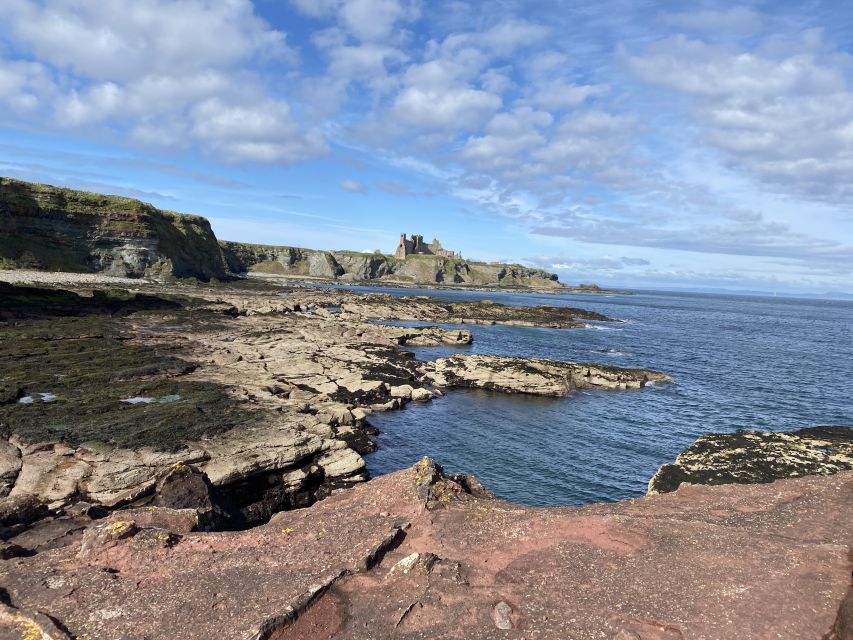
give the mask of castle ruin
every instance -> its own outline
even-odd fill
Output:
[[[396,250],[395,257],[399,259],[404,259],[409,255],[415,254],[440,256],[452,258],[461,258],[461,253],[444,249],[438,239],[434,239],[431,243],[425,244],[423,240],[423,236],[413,234],[411,240],[407,239],[406,234],[401,232],[399,244]]]

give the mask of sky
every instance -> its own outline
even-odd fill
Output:
[[[0,23],[0,175],[139,198],[160,207],[207,216],[220,239],[330,249],[394,251],[400,232],[420,234],[474,259],[517,262],[557,272],[562,281],[645,288],[676,287],[815,293],[853,291],[853,11],[844,1],[697,2],[514,0],[183,0],[3,0]]]

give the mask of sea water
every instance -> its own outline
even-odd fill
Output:
[[[418,358],[427,360],[459,353],[523,356],[591,362],[659,370],[672,375],[674,382],[635,391],[580,391],[558,399],[457,390],[426,404],[411,403],[405,410],[370,415],[369,421],[379,429],[378,450],[365,458],[373,476],[409,466],[427,454],[449,469],[473,474],[500,497],[531,505],[560,505],[610,501],[643,495],[650,476],[702,434],[742,429],[785,430],[828,424],[853,425],[853,302],[685,293],[638,292],[633,295],[536,294],[398,289],[352,288],[358,291],[433,296],[458,300],[490,299],[505,304],[572,306],[599,312],[623,322],[599,323],[584,329],[553,329],[472,325],[474,345],[411,348]]]

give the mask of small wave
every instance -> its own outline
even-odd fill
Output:
[[[622,329],[618,328],[602,326],[601,325],[585,324],[584,328],[597,330],[604,331],[622,331]]]
[[[615,349],[593,349],[592,352],[595,353],[602,354],[609,357],[628,357],[634,355],[630,352],[622,351]]]

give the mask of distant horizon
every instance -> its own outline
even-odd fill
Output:
[[[139,198],[162,208],[204,215],[222,239],[289,246],[393,250],[400,227],[433,236],[472,259],[544,268],[566,281],[618,282],[629,288],[658,287],[820,293],[853,290],[853,27],[844,4],[832,1],[759,3],[706,0],[691,5],[665,0],[639,5],[623,0],[581,3],[504,1],[483,12],[480,3],[464,0],[233,0],[227,3],[115,0],[109,5],[12,0],[0,28],[0,173],[19,179]]]

